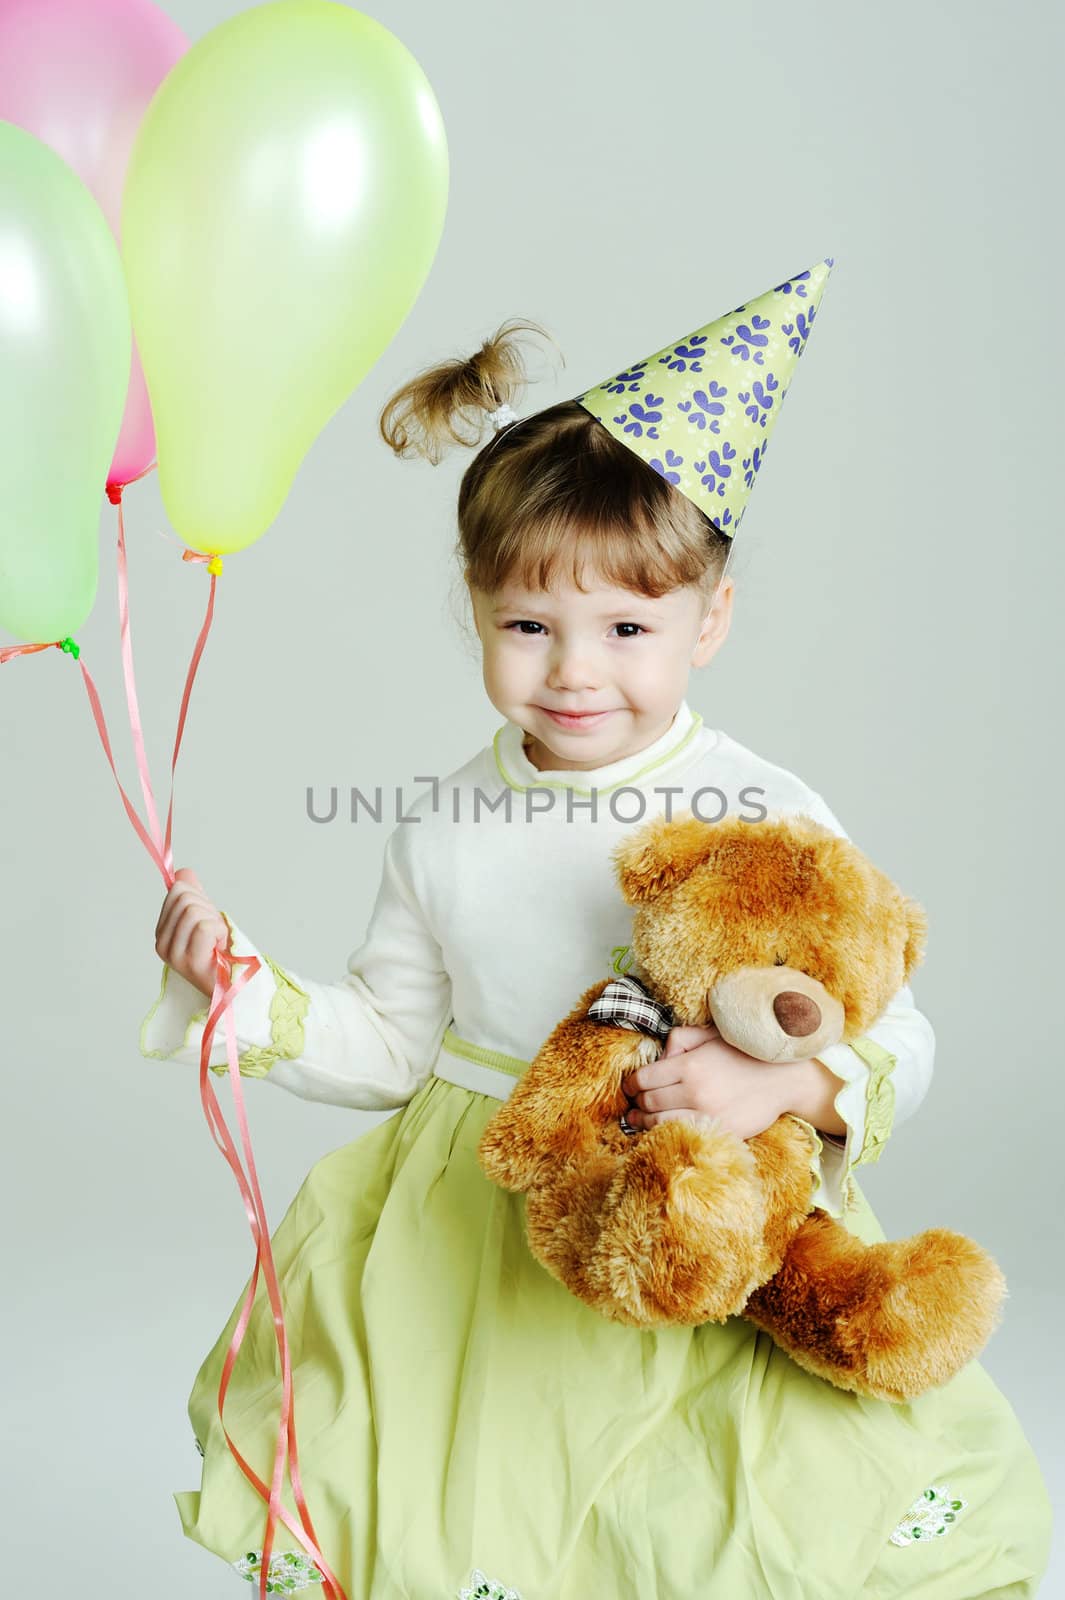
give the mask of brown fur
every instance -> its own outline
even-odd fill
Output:
[[[610,980],[588,988],[571,1013],[558,1024],[483,1134],[478,1155],[488,1178],[525,1196],[529,1245],[537,1259],[578,1297],[608,1318],[640,1327],[712,1321],[743,1313],[808,1371],[845,1389],[898,1403],[946,1381],[980,1351],[998,1320],[1006,1284],[993,1259],[968,1237],[934,1228],[907,1240],[867,1245],[812,1203],[813,1131],[804,1120],[787,1114],[757,1137],[743,1142],[713,1119],[664,1121],[636,1136],[623,1134],[618,1121],[628,1102],[621,1084],[630,1071],[661,1053],[657,1039],[589,1019],[588,1009]],[[734,1045],[764,1060],[803,1059],[870,1026],[921,961],[926,934],[925,914],[850,844],[806,817],[709,824],[686,813],[632,830],[614,854],[622,893],[634,907],[633,948],[644,981],[681,1023],[715,1023]]]

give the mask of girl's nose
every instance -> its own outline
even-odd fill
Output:
[[[555,690],[579,692],[599,687],[593,663],[589,656],[575,649],[564,652],[560,651],[553,657],[547,680],[549,686]]]

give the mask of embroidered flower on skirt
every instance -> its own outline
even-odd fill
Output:
[[[954,1496],[948,1485],[932,1485],[918,1496],[890,1536],[890,1542],[901,1546],[930,1541],[951,1531],[959,1515],[969,1503]]]
[[[470,1586],[460,1589],[458,1600],[523,1600],[517,1590],[506,1586],[497,1580],[491,1580],[479,1569],[473,1569],[470,1580]]]
[[[294,1551],[272,1553],[268,1572],[266,1590],[268,1594],[288,1595],[323,1582],[322,1573],[301,1553]],[[256,1582],[261,1572],[262,1549],[248,1553],[232,1564],[237,1572],[249,1582]]]

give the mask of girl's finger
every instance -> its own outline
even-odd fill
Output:
[[[190,899],[183,907],[173,933],[172,953],[187,963],[192,955],[193,941],[201,927],[205,927],[209,930],[211,926],[202,904],[197,900]]]
[[[697,1125],[715,1120],[720,1123],[720,1119],[713,1119],[709,1113],[695,1111],[689,1108],[669,1109],[654,1113],[641,1113],[642,1120],[639,1126],[650,1127],[662,1122],[673,1120],[685,1120]]]
[[[711,1038],[720,1037],[717,1027],[711,1025],[703,1026],[687,1025],[672,1028],[668,1034],[665,1055],[674,1055],[686,1052]]]
[[[213,914],[215,909],[205,894],[188,886],[175,884],[170,890],[163,904],[156,928],[156,942],[170,938],[181,919],[189,908],[194,908],[197,915],[202,918],[206,914]]]
[[[690,1099],[690,1091],[683,1082],[677,1081],[664,1086],[651,1088],[640,1092],[636,1098],[638,1107],[645,1111],[659,1112],[686,1106]]]
[[[652,1061],[650,1067],[641,1067],[639,1089],[644,1090],[664,1090],[664,1088],[683,1088],[684,1084],[683,1063],[675,1055],[670,1062],[662,1056],[656,1061]]]
[[[189,903],[206,903],[206,896],[185,883],[175,882],[168,891],[161,908],[156,930],[157,938],[164,929],[171,927],[175,923],[184,907]]]
[[[643,1089],[659,1088],[669,1084],[679,1083],[682,1079],[682,1066],[676,1057],[669,1059],[660,1056],[657,1060],[640,1068],[632,1075],[638,1088]]]
[[[632,1099],[641,1091],[652,1088],[659,1088],[667,1084],[681,1083],[681,1074],[676,1060],[666,1062],[664,1057],[660,1057],[655,1062],[647,1064],[626,1075],[622,1082],[622,1089]]]
[[[197,906],[191,904],[183,906],[171,930],[170,937],[170,966],[185,965],[187,961],[190,940],[199,920],[200,912]]]
[[[175,895],[171,889],[164,901],[156,927],[156,944],[166,944],[169,940],[182,911],[184,903],[183,894]]]
[[[193,931],[189,944],[190,956],[197,965],[206,963],[213,950],[218,947],[219,941],[225,936],[209,922],[201,922]]]

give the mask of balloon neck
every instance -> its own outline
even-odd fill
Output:
[[[60,641],[56,641],[56,647],[78,659],[80,652],[80,648],[72,638],[68,637]]]
[[[187,548],[182,555],[183,561],[198,561],[206,564],[208,573],[214,576],[220,575],[223,569],[222,557],[216,554],[212,555]]]
[[[123,485],[117,483],[106,485],[106,491],[107,497],[112,505],[118,505],[122,503]]]

